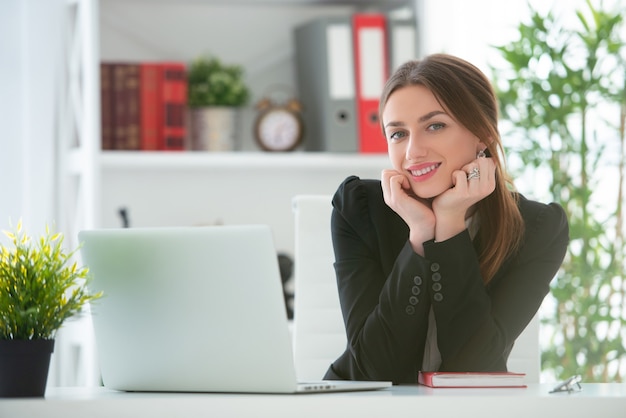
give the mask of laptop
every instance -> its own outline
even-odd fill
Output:
[[[83,230],[78,234],[83,262],[93,276],[90,291],[104,291],[104,296],[92,304],[91,309],[101,373],[104,387],[125,391],[268,393],[310,393],[314,392],[383,389],[391,386],[390,382],[364,381],[326,381],[298,383],[293,360],[292,346],[277,257],[270,226],[264,225],[215,226]]]

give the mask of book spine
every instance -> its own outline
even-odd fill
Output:
[[[418,375],[418,383],[426,386],[433,387],[433,382],[432,377],[433,379],[433,373],[429,373],[419,372]]]
[[[100,63],[100,70],[101,114],[101,150],[111,150],[115,148],[113,131],[114,127],[114,101],[113,94],[114,94],[112,81],[113,77],[113,69],[111,64],[107,63]]]
[[[113,149],[120,150],[138,150],[139,148],[139,83],[139,64],[129,63],[112,63],[113,79],[113,119]]]
[[[151,151],[158,150],[160,142],[159,135],[160,132],[159,127],[161,125],[159,109],[160,97],[159,65],[155,63],[141,63],[140,68],[140,149],[144,151]]]
[[[126,68],[125,87],[125,94],[127,114],[126,137],[126,141],[124,149],[129,150],[140,150],[140,92],[139,88],[140,76],[139,72],[140,68],[139,64],[133,63],[135,64],[128,64]]]
[[[113,149],[124,149],[126,141],[127,113],[125,95],[125,86],[126,64],[120,63],[112,63],[113,81],[112,79],[113,93],[112,97],[114,104],[113,106],[114,110],[112,120],[113,130]]]
[[[187,90],[186,69],[184,63],[162,63],[162,78],[161,86],[162,92],[161,110],[162,114],[161,131],[161,150],[186,150],[186,115]]]

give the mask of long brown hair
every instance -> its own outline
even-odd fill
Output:
[[[485,145],[496,166],[496,186],[494,192],[476,204],[480,227],[475,238],[478,246],[479,261],[484,283],[488,283],[508,257],[518,249],[523,236],[523,220],[518,207],[518,196],[514,191],[513,182],[505,170],[504,153],[498,129],[498,105],[491,83],[479,69],[470,63],[457,57],[445,54],[433,54],[421,60],[407,62],[398,68],[386,83],[381,97],[379,111],[382,130],[382,112],[390,95],[399,88],[411,85],[422,85],[429,89],[446,110]]]

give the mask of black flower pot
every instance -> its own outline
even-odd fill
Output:
[[[17,397],[43,397],[45,393],[51,356],[54,348],[54,339],[37,339],[35,340],[0,340],[0,397],[4,398]]]

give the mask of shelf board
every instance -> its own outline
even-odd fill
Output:
[[[137,3],[194,3],[210,5],[234,5],[253,6],[257,5],[264,6],[296,6],[300,5],[307,6],[354,6],[366,8],[369,7],[377,7],[388,8],[408,5],[411,0],[181,0],[133,0]],[[101,0],[101,2],[109,3],[124,2],[128,2],[128,0]]]
[[[316,152],[267,153],[261,152],[202,152],[194,151],[172,152],[152,152],[144,151],[140,152],[126,151],[106,151],[101,153],[100,158],[101,166],[106,169],[178,169],[214,169],[219,168],[256,169],[319,169],[346,168],[365,168],[380,169],[389,165],[387,154],[347,154]]]

